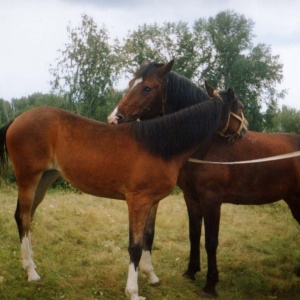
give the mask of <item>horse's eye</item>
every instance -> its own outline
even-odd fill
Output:
[[[148,86],[145,86],[143,89],[143,91],[148,92],[152,91],[150,90],[152,89]]]

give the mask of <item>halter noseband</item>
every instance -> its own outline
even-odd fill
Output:
[[[232,112],[230,112],[228,116],[228,119],[224,128],[218,132],[219,135],[227,139],[229,143],[233,143],[236,138],[241,137],[245,134],[242,132],[243,128],[246,132],[247,130],[247,121],[243,114],[243,112],[241,112],[241,117],[238,115]],[[235,118],[240,121],[240,125],[236,132],[232,134],[225,134],[229,126],[231,116]],[[214,90],[213,93],[213,97],[211,98],[216,98],[220,100],[223,104],[224,102],[223,100],[219,93],[221,91],[217,90]]]
[[[241,137],[245,134],[244,133],[242,133],[243,128],[246,132],[247,130],[247,125],[246,127],[247,121],[242,112],[241,113],[241,117],[238,115],[230,111],[227,122],[224,128],[217,133],[222,137],[227,138],[229,143],[233,143],[236,138]],[[236,132],[232,134],[225,134],[229,126],[231,116],[232,116],[238,120],[240,121],[240,125]]]

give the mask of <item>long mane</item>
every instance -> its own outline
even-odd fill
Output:
[[[218,129],[221,118],[223,106],[220,100],[214,99],[184,109],[177,112],[159,118],[137,122],[133,122],[131,125],[131,131],[135,138],[149,151],[154,155],[158,155],[166,159],[170,159],[177,155],[189,150],[212,137],[212,136]]]
[[[184,108],[209,100],[210,98],[206,92],[195,84],[189,79],[176,73],[176,72],[171,71],[168,75],[166,90],[166,103],[170,106],[172,111],[178,111]]]
[[[170,112],[178,111],[184,108],[200,103],[204,101],[209,100],[209,97],[205,91],[189,79],[173,71],[172,71],[167,75],[165,95],[166,97],[165,101],[167,105],[170,109]],[[138,78],[144,77],[150,75],[154,75],[157,68],[163,67],[163,64],[152,62],[143,66],[135,72],[135,77]]]

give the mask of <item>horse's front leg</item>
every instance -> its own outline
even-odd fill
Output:
[[[206,284],[203,290],[204,293],[210,296],[217,297],[216,286],[219,280],[219,274],[217,266],[217,254],[218,240],[220,219],[221,207],[221,202],[218,201],[217,198],[212,196],[213,197],[206,197],[203,204],[203,209],[205,229],[205,246],[207,254],[208,266]]]
[[[147,276],[149,284],[154,285],[160,284],[159,283],[159,279],[156,275],[152,264],[151,254],[154,237],[155,231],[155,223],[158,205],[158,203],[157,203],[153,205],[149,214],[147,220],[144,233],[144,243],[142,255],[139,266],[140,271]]]
[[[127,197],[128,210],[129,214],[129,245],[128,250],[130,258],[130,261],[128,273],[128,277],[125,292],[128,297],[132,300],[138,300],[138,266],[141,258],[144,241],[144,232],[148,215],[150,211],[153,204],[148,199],[144,201],[143,199],[135,197]]]
[[[184,197],[186,204],[188,212],[189,222],[189,228],[190,250],[190,254],[188,267],[187,271],[182,275],[189,279],[195,280],[195,275],[200,269],[200,242],[202,222],[202,210],[198,198],[192,196],[184,193]]]

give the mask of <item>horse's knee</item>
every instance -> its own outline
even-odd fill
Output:
[[[218,238],[212,238],[210,237],[207,241],[206,239],[205,248],[208,254],[209,253],[215,253],[217,249],[218,245]]]

